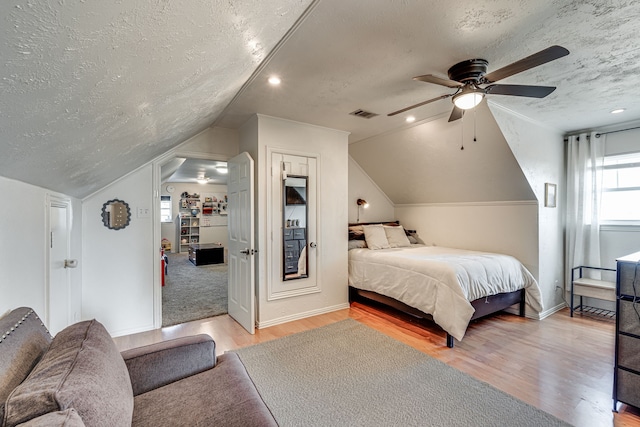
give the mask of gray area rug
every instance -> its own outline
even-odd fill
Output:
[[[264,400],[281,426],[546,426],[569,426],[560,420],[499,390],[406,345],[350,319],[323,327],[261,344],[236,350]]]
[[[226,264],[217,264],[198,266],[193,265],[188,259],[188,254],[181,253],[177,254],[168,254],[168,273],[165,277],[165,285],[162,289],[162,326],[169,326],[228,313],[227,312],[228,277]]]

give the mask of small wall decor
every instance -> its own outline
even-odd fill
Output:
[[[557,188],[556,184],[549,183],[545,183],[545,207],[551,207],[555,208],[557,204]]]
[[[105,226],[106,227],[113,230],[119,230],[124,228],[130,224],[131,212],[128,204],[121,200],[115,198],[104,203],[102,209],[102,219]]]

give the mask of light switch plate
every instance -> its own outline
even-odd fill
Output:
[[[150,208],[138,207],[137,210],[137,217],[140,218],[149,218],[150,216]]]

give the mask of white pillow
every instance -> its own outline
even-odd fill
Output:
[[[362,248],[367,248],[367,245],[365,241],[363,240],[352,240],[348,241],[348,250]]]
[[[404,228],[401,226],[384,226],[384,230],[390,247],[392,248],[401,247],[407,247],[411,245],[409,240],[406,235]]]
[[[364,234],[366,243],[368,248],[373,250],[380,249],[386,249],[390,247],[384,228],[381,224],[376,224],[374,225],[363,225]]]

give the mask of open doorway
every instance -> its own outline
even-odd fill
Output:
[[[228,236],[227,221],[227,164],[223,161],[187,158],[175,158],[162,166],[160,191],[161,203],[161,240],[167,262],[162,289],[162,327],[178,324],[227,313],[228,274],[226,253]]]

